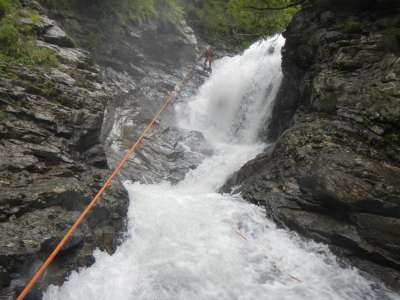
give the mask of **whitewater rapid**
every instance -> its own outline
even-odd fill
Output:
[[[310,241],[304,241],[294,234],[279,228],[265,217],[265,210],[243,201],[239,195],[221,194],[217,192],[231,174],[262,151],[267,145],[258,142],[258,134],[269,118],[272,104],[282,79],[280,51],[285,39],[278,36],[253,45],[241,55],[217,61],[212,75],[199,90],[195,96],[176,106],[178,126],[202,132],[214,149],[214,154],[204,160],[198,168],[189,173],[183,181],[175,185],[167,183],[153,184],[125,183],[131,199],[128,215],[128,231],[126,239],[113,256],[98,250],[94,253],[96,261],[93,266],[73,272],[62,287],[50,286],[43,299],[82,300],[128,299],[165,300],[216,299],[221,300],[246,299],[319,299],[399,299],[382,288],[362,277],[356,269],[340,267],[326,246]]]

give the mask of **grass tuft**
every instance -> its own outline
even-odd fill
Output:
[[[40,23],[41,18],[37,12],[29,10],[23,9],[18,0],[0,0],[0,60],[7,62],[21,64],[29,66],[54,66],[58,65],[58,61],[53,51],[52,50],[38,47],[36,43],[36,33],[33,26]],[[28,18],[32,21],[33,25],[20,25],[21,17]]]

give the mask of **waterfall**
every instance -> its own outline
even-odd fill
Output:
[[[232,174],[266,147],[256,139],[260,128],[267,120],[282,77],[280,51],[284,41],[281,35],[255,44],[241,55],[216,61],[212,75],[192,98],[176,106],[177,124],[182,127],[202,132],[214,149],[214,153],[197,168],[187,174],[184,180],[175,185],[168,183],[152,184],[126,183],[131,200],[128,216],[128,231],[126,239],[113,255],[97,250],[94,254],[96,261],[94,265],[72,273],[62,287],[51,286],[46,292],[44,299],[76,300],[87,299],[101,300],[118,299],[174,300],[201,299],[231,300],[238,299],[395,299],[395,297],[361,276],[356,269],[340,267],[326,246],[312,241],[305,241],[293,233],[279,228],[267,218],[263,209],[243,201],[239,195],[221,194],[216,192]]]
[[[281,49],[285,41],[280,35],[272,39],[261,41],[254,44],[242,55],[231,58],[224,58],[216,62],[212,76],[200,89],[197,95],[186,105],[178,106],[179,126],[185,127],[203,132],[207,138],[215,143],[226,142],[251,144],[256,142],[257,134],[260,127],[269,116],[271,103],[274,99],[279,88],[282,77],[281,66]]]

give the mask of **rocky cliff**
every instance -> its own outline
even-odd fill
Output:
[[[144,24],[118,22],[112,19],[106,22],[94,11],[83,7],[64,8],[43,6],[34,1],[24,1],[25,8],[39,13],[40,20],[20,19],[21,24],[34,27],[40,47],[53,49],[59,61],[58,67],[30,67],[9,62],[0,62],[0,298],[12,299],[54,247],[110,173],[110,169],[157,110],[165,96],[186,73],[196,54],[196,40],[192,31],[183,23],[172,23],[160,18]],[[123,231],[128,204],[127,194],[119,181],[115,182],[55,261],[31,294],[32,299],[40,298],[43,290],[50,284],[60,284],[71,271],[93,263],[93,250],[97,248],[113,253]],[[184,151],[181,144],[194,145],[205,138],[191,132],[177,135],[173,123],[173,112],[171,108],[157,130],[165,133],[162,138],[151,136],[147,138],[140,153],[130,161],[130,170],[121,179],[155,181],[163,179],[178,180],[188,170],[200,162],[202,157],[197,156],[185,165],[179,164]],[[151,156],[157,154],[158,160],[150,164]],[[190,85],[199,85],[200,81],[193,80]]]
[[[195,34],[183,19],[171,20],[161,17],[145,23],[121,23],[116,16],[99,19],[97,8],[79,4],[71,10],[50,9],[48,13],[57,20],[78,43],[82,47],[89,50],[96,62],[102,66],[102,77],[113,100],[107,106],[104,126],[105,146],[109,161],[113,165],[121,158],[137,135],[144,129],[162,104],[166,95],[174,89],[177,82],[185,78],[198,55],[198,42]],[[138,154],[128,162],[127,167],[122,171],[124,179],[145,182],[158,182],[162,180],[176,182],[183,178],[187,171],[198,165],[204,157],[185,151],[185,146],[191,147],[206,144],[202,135],[194,132],[178,129],[175,125],[175,110],[169,106],[152,134],[146,138]],[[202,83],[202,79],[194,76],[181,95],[189,96]]]
[[[400,5],[398,1],[335,1],[307,1],[295,17],[284,34],[287,40],[283,53],[283,69],[285,77],[275,105],[268,138],[273,144],[265,153],[249,163],[231,179],[227,186],[241,184],[241,193],[248,201],[265,206],[268,215],[280,224],[318,241],[326,243],[346,261],[383,280],[392,287],[400,289],[400,61]]]
[[[102,144],[101,134],[105,108],[110,97],[101,78],[100,68],[93,63],[89,53],[76,47],[74,42],[55,22],[42,14],[40,21],[34,24],[38,33],[38,45],[54,50],[60,63],[56,68],[32,67],[5,62],[0,64],[0,108],[1,112],[0,127],[0,190],[0,285],[3,297],[12,299],[25,282],[63,236],[70,225],[74,222],[85,205],[100,187],[109,172],[107,160]],[[120,183],[114,182],[110,190],[62,251],[50,269],[37,287],[37,291],[50,283],[60,284],[68,272],[93,262],[92,252],[97,247],[110,252],[114,250],[123,228],[127,205],[127,194]]]

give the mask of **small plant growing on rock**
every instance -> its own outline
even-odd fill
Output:
[[[39,23],[41,19],[37,12],[31,10],[23,9],[18,1],[4,0],[0,0],[0,13],[4,13],[3,14],[0,20],[0,60],[7,62],[17,63],[29,66],[39,65],[44,66],[56,66],[58,61],[53,51],[49,49],[45,49],[41,48],[36,45],[36,33],[33,27],[34,24]],[[21,18],[26,18],[30,20],[33,25],[27,24],[21,24]]]
[[[6,15],[6,13],[10,10],[12,5],[11,4],[11,0],[0,0],[0,18],[1,18]]]
[[[362,29],[362,23],[357,20],[353,18],[349,18],[343,23],[345,30],[349,33],[360,33]]]
[[[1,122],[7,119],[7,113],[3,111],[0,111],[0,122]]]
[[[11,55],[15,52],[15,48],[19,43],[19,36],[18,32],[16,28],[10,24],[5,24],[2,26],[0,26],[0,46],[2,50],[10,55]]]

